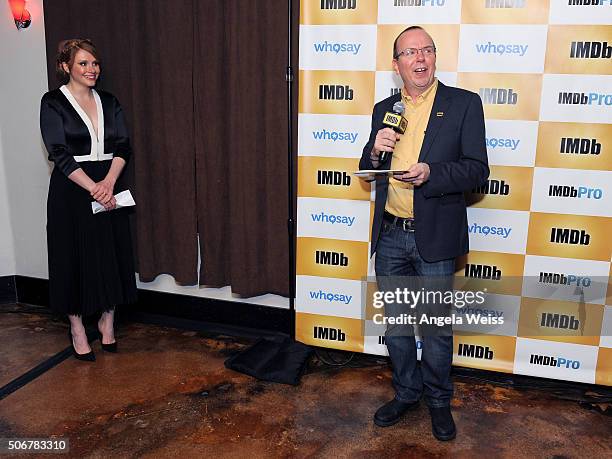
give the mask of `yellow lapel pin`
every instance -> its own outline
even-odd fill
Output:
[[[444,113],[445,112],[437,112],[436,115],[438,117],[443,117]]]

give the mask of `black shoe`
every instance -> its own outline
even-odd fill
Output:
[[[68,334],[70,343],[72,351],[73,356],[78,360],[83,361],[92,362],[96,361],[95,354],[91,351],[85,354],[78,354],[74,346],[72,334],[70,330],[69,329]]]
[[[450,406],[446,406],[442,407],[429,407],[432,423],[432,432],[435,438],[441,441],[446,441],[454,439],[456,436],[456,427],[451,413]]]
[[[115,353],[117,353],[117,344],[116,340],[112,343],[108,344],[104,344],[102,341],[102,333],[98,331],[98,338],[99,338],[102,349],[106,352]]]
[[[411,402],[403,402],[396,399],[395,398],[378,409],[374,416],[374,423],[380,427],[387,427],[396,424],[406,412],[417,408],[419,404],[419,401]]]

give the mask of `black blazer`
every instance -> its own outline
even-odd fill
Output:
[[[418,161],[429,164],[430,170],[429,180],[414,190],[414,207],[416,244],[422,258],[429,262],[433,262],[457,257],[469,251],[466,205],[463,192],[476,188],[485,182],[489,175],[485,136],[484,114],[481,99],[477,94],[462,89],[446,86],[439,82]],[[385,112],[391,111],[393,104],[401,99],[401,94],[396,94],[376,104],[373,111],[370,137],[364,148],[360,162],[360,169],[374,169],[370,155],[378,130],[383,128],[382,120]],[[376,176],[376,198],[372,232],[371,254],[375,253],[387,197],[389,178],[385,176]],[[380,169],[389,169],[391,164],[391,154],[388,159],[380,165]]]
[[[40,124],[43,140],[48,152],[49,158],[64,174],[68,175],[80,167],[74,157],[90,154],[92,140],[85,123],[60,89],[55,89],[44,94],[41,101],[40,116]],[[104,153],[123,158],[127,162],[131,155],[131,147],[122,109],[118,101],[112,94],[97,89],[103,111],[104,129]]]

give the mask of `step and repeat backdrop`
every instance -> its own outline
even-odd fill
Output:
[[[481,281],[488,291],[486,307],[466,307],[463,312],[503,318],[503,324],[487,334],[468,326],[455,328],[455,365],[612,386],[612,290],[610,286],[612,234],[611,170],[612,153],[612,0],[301,0],[300,41],[296,335],[299,341],[316,346],[385,355],[384,333],[371,326],[373,311],[368,305],[373,286],[363,281],[374,274],[369,252],[374,195],[371,185],[353,175],[370,131],[373,104],[399,91],[403,83],[391,69],[393,39],[408,25],[421,25],[431,34],[437,47],[437,75],[440,81],[478,93],[483,101],[486,121],[486,139],[491,170],[490,178],[483,186],[467,194],[471,253],[457,262],[457,276]]]

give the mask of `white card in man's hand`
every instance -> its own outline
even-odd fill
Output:
[[[129,190],[124,191],[119,193],[114,196],[116,201],[116,205],[115,210],[123,207],[135,206],[135,202]],[[99,204],[97,201],[91,202],[93,214],[95,214],[106,211],[103,205]]]

